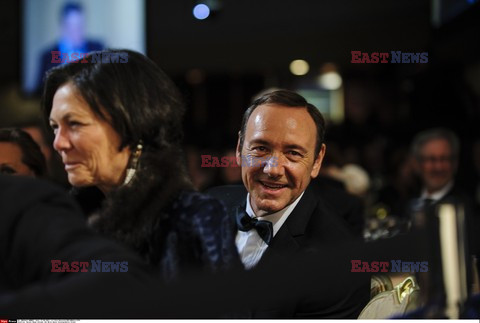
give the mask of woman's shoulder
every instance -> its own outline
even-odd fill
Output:
[[[180,192],[172,206],[172,223],[178,236],[178,239],[188,243],[183,245],[189,245],[194,254],[201,258],[203,263],[215,271],[219,269],[225,269],[236,266],[240,263],[236,249],[235,242],[235,235],[236,231],[232,219],[227,213],[223,203],[215,198],[195,191],[184,190]]]
[[[191,190],[182,190],[173,203],[171,208],[181,217],[186,217],[190,218],[195,217],[209,218],[211,217],[220,218],[226,216],[226,211],[225,207],[222,202],[217,199],[199,192]]]
[[[212,203],[211,204],[223,206],[223,204],[217,199],[209,195],[204,194],[197,191],[191,190],[181,190],[176,201],[180,204],[178,205],[188,206],[207,203],[208,204]]]

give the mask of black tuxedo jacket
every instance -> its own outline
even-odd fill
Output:
[[[365,208],[363,200],[361,198],[347,192],[345,185],[341,182],[331,177],[323,175],[320,175],[312,180],[312,185],[316,186],[320,193],[317,195],[330,210],[332,213],[336,214],[346,222],[351,232],[357,237],[361,239],[363,238],[363,232],[365,224],[364,209]]]
[[[325,263],[324,267],[329,265],[328,254],[335,253],[335,246],[354,239],[343,219],[329,210],[318,196],[322,194],[315,185],[310,185],[297,205],[275,236],[255,269],[263,272],[268,271],[273,274],[277,274],[279,283],[285,279],[297,279],[298,277],[284,277],[280,270],[282,261],[289,262],[301,255],[308,257],[310,253],[318,258],[318,263]],[[341,287],[342,290],[324,290],[322,286],[318,286],[318,293],[309,293],[309,296],[302,295],[296,298],[292,294],[291,301],[276,307],[269,306],[251,311],[250,316],[258,318],[352,318],[356,318],[369,299],[369,278],[365,276],[353,276],[348,265],[349,261],[345,258],[345,266],[341,267],[334,277],[323,277],[329,280],[338,280],[340,289],[341,282],[349,281],[348,286]],[[247,192],[243,185],[223,186],[210,189],[207,193],[223,201],[232,217],[235,217],[235,208],[239,206],[245,207]],[[318,251],[325,247],[330,249],[323,259],[318,256],[323,254]],[[320,278],[323,274],[321,269],[317,272]],[[304,282],[306,277],[300,277]],[[286,289],[284,293],[290,293]],[[332,274],[329,270],[328,275]],[[315,281],[317,277],[311,281]]]
[[[467,235],[468,251],[470,254],[474,254],[478,256],[480,249],[480,243],[477,232],[480,230],[480,215],[478,205],[476,205],[472,197],[460,187],[458,185],[454,185],[441,199],[430,205],[424,210],[428,217],[431,218],[435,217],[438,206],[443,203],[451,203],[456,205],[460,205],[464,208],[465,223]],[[423,207],[423,201],[419,198],[410,200],[407,217],[410,217],[420,210],[418,209]]]
[[[428,247],[423,258],[429,261],[429,279],[435,282],[429,284],[428,295],[440,295],[444,294],[442,266],[441,249],[439,230],[439,219],[437,215],[441,204],[448,203],[458,206],[462,206],[464,211],[465,229],[466,236],[464,242],[466,243],[467,281],[468,289],[471,285],[472,275],[471,255],[475,255],[478,260],[479,254],[479,241],[478,237],[479,225],[479,218],[478,209],[473,200],[463,189],[455,184],[441,199],[429,205],[425,205],[425,201],[419,197],[421,192],[418,192],[417,198],[413,198],[409,202],[404,216],[412,220],[413,225],[411,229],[426,229],[426,233],[428,237],[426,243]]]

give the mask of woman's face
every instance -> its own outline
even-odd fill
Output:
[[[34,172],[26,165],[23,163],[22,159],[23,155],[21,149],[17,144],[10,142],[0,142],[0,174],[18,175],[35,176]]]
[[[67,83],[58,88],[54,96],[52,108],[50,115],[50,123],[55,135],[53,146],[56,151],[61,155],[70,184],[76,187],[89,186],[97,186],[105,193],[123,183],[130,154],[130,149],[126,147],[119,151],[121,139],[119,135],[108,122],[98,117],[80,95],[72,83]]]

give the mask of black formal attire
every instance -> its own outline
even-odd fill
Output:
[[[414,226],[426,222],[431,224],[436,232],[438,230],[438,218],[435,216],[438,211],[438,206],[444,203],[450,203],[455,205],[462,206],[464,211],[465,229],[467,236],[465,240],[467,247],[466,251],[468,256],[467,262],[470,262],[470,256],[474,255],[480,260],[480,242],[478,233],[480,230],[480,216],[478,207],[468,193],[467,193],[459,186],[455,184],[438,200],[424,199],[420,197],[411,200],[408,205],[406,217],[410,218]],[[439,253],[439,240],[432,253],[436,255],[437,261],[441,261]],[[471,265],[467,265],[468,276],[471,276]],[[441,281],[441,270],[436,275],[437,280]],[[417,218],[425,215],[425,221]],[[438,232],[431,234],[437,238]]]
[[[115,314],[121,317],[132,313],[129,303],[132,299],[124,295],[142,295],[147,287],[157,285],[150,269],[136,254],[124,247],[96,234],[86,226],[85,220],[75,202],[59,188],[39,180],[14,176],[0,176],[0,235],[2,242],[0,246],[0,313],[10,318],[71,317],[110,317]],[[128,265],[128,272],[88,272],[64,273],[52,272],[51,260],[72,261],[91,261],[92,259],[104,261],[126,261]]]
[[[273,273],[271,264],[290,260],[297,255],[317,251],[320,246],[335,245],[335,243],[341,243],[354,239],[343,219],[328,211],[322,200],[318,197],[321,193],[315,185],[310,185],[305,191],[303,196],[274,237],[254,270],[260,271],[269,270]],[[295,299],[292,295],[292,302],[277,307],[257,308],[252,310],[248,315],[258,318],[262,317],[279,318],[356,318],[369,299],[369,279],[362,276],[357,276],[358,279],[351,280],[350,267],[346,264],[343,271],[338,271],[336,277],[323,277],[327,279],[334,279],[343,280],[347,277],[351,284],[340,292],[336,291],[326,292],[320,288],[318,294],[310,293],[301,300],[293,301]],[[223,201],[227,207],[227,211],[232,217],[236,217],[236,211],[239,206],[244,210],[246,205],[247,191],[243,185],[236,186],[223,186],[210,189],[207,193]],[[278,284],[282,284],[282,280],[291,278],[279,276]],[[328,261],[328,259],[319,259],[319,261]],[[269,297],[267,292],[263,297]],[[248,297],[256,297],[254,294]],[[288,293],[288,289],[283,292]]]
[[[470,254],[478,254],[479,250],[479,241],[477,237],[480,215],[478,206],[475,203],[472,197],[464,190],[459,186],[455,184],[438,200],[424,199],[418,197],[410,200],[408,204],[407,212],[404,216],[409,218],[414,217],[418,211],[424,211],[428,216],[433,217],[439,205],[443,203],[450,203],[462,206],[464,210],[466,229],[468,237],[468,243]],[[411,220],[415,223],[415,219]]]
[[[343,183],[328,176],[319,175],[318,177],[312,180],[312,184],[317,186],[319,191],[318,196],[330,210],[332,212],[344,219],[353,235],[359,238],[363,238],[363,232],[365,224],[364,209],[364,204],[361,198],[347,192]]]
[[[38,318],[111,318],[195,318],[226,317],[228,312],[234,312],[240,301],[234,297],[225,297],[223,291],[229,284],[237,287],[246,286],[246,278],[240,274],[230,276],[205,274],[197,272],[166,284],[155,266],[148,265],[138,254],[123,244],[110,240],[88,228],[84,216],[72,198],[60,188],[44,181],[25,177],[0,175],[0,312],[3,319]],[[64,262],[81,261],[89,262],[93,259],[104,261],[127,261],[128,272],[92,272],[89,267],[89,272],[52,272],[51,260],[60,260]],[[211,248],[215,250],[215,242],[211,241]],[[204,242],[198,240],[199,250]],[[199,220],[193,213],[193,221]]]
[[[0,176],[0,272],[0,313],[6,318],[185,318],[230,317],[230,313],[238,313],[242,306],[252,307],[265,303],[275,310],[252,313],[254,317],[350,317],[356,301],[361,310],[364,294],[369,295],[369,279],[366,292],[357,287],[361,273],[343,274],[349,267],[351,259],[375,260],[388,258],[396,248],[400,252],[395,259],[405,259],[424,245],[407,237],[399,237],[372,244],[368,247],[356,242],[339,245],[321,246],[310,252],[301,252],[285,259],[274,257],[257,271],[186,277],[180,281],[164,284],[158,273],[158,269],[144,264],[135,252],[121,244],[108,240],[89,229],[79,209],[62,190],[39,180],[9,176]],[[97,259],[108,261],[128,261],[128,273],[51,273],[51,259],[70,261]]]

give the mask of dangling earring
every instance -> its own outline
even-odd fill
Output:
[[[136,149],[132,154],[130,158],[129,165],[126,172],[126,177],[124,183],[124,185],[129,183],[133,177],[136,171],[138,164],[139,158],[142,152],[143,148],[143,144],[142,140],[140,140],[136,147]]]

